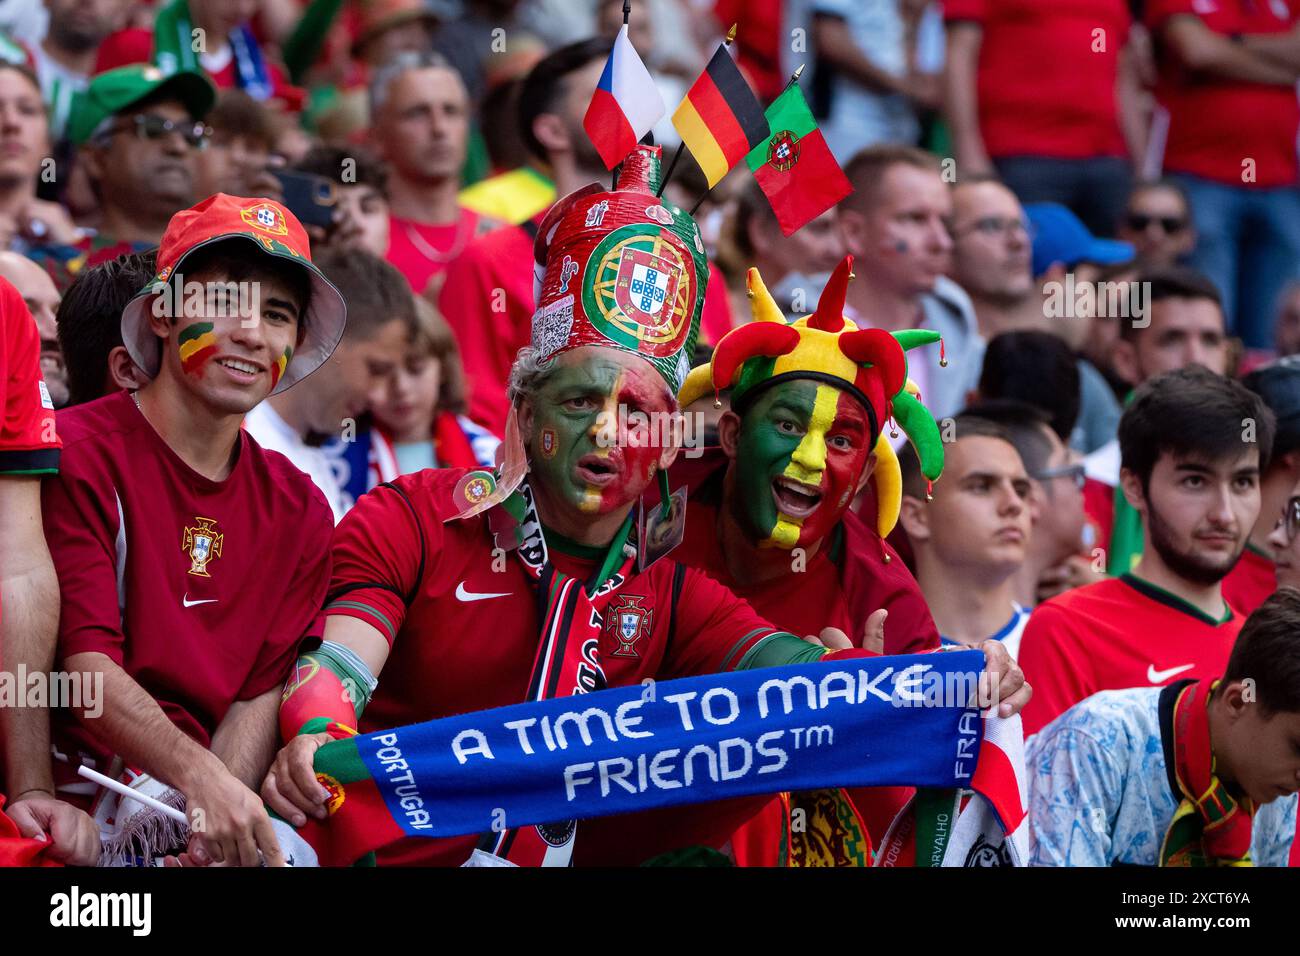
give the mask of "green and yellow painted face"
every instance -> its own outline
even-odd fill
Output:
[[[814,380],[793,379],[772,385],[756,398],[742,416],[737,442],[737,517],[759,546],[784,548],[807,547],[827,537],[852,502],[868,464],[875,439],[865,407],[846,391]]]
[[[530,470],[548,498],[561,502],[585,515],[605,515],[638,500],[655,475],[669,430],[663,426],[676,410],[663,380],[648,362],[632,354],[605,348],[585,347],[558,356],[556,368],[532,399],[533,420],[528,439]]]

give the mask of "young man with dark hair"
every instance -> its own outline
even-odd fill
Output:
[[[1146,547],[1132,572],[1065,593],[1036,608],[1025,631],[1020,658],[1036,689],[1024,721],[1027,735],[1036,732],[1073,704],[1103,689],[1166,684],[1175,677],[1212,678],[1222,671],[1242,618],[1223,598],[1221,583],[1236,562],[1260,513],[1260,475],[1268,465],[1275,419],[1261,399],[1238,383],[1195,366],[1156,377],[1139,388],[1121,420],[1122,490],[1129,505],[1139,514]]]
[[[156,250],[127,254],[80,271],[62,298],[56,317],[58,335],[66,369],[69,395],[68,406],[83,404],[122,389],[137,389],[148,380],[135,366],[123,344],[120,317],[127,304],[157,273]]]
[[[1003,427],[1020,456],[1031,479],[1033,520],[1024,563],[1016,574],[1015,597],[1027,609],[1067,589],[1095,582],[1101,576],[1092,569],[1091,558],[1085,556],[1085,534],[1088,527],[1084,509],[1082,464],[1074,462],[1070,452],[1049,425],[1047,415],[1035,406],[1008,400],[990,400],[969,405],[964,414],[991,421]]]
[[[1300,591],[1283,587],[1245,621],[1225,663],[1200,679],[1181,679],[1165,686],[1107,690],[1074,705],[1031,740],[1026,755],[1029,795],[1031,866],[1287,866],[1295,835],[1297,791],[1300,787]]]
[[[1025,559],[1032,528],[1032,486],[1028,473],[1007,431],[996,423],[963,413],[953,420],[952,440],[945,443],[944,476],[929,492],[916,455],[909,446],[900,457],[903,485],[900,521],[916,558],[917,578],[944,643],[974,646],[990,640],[1000,641],[1014,658],[1029,611],[1015,600],[1016,575]]]
[[[1300,358],[1285,358],[1253,371],[1242,379],[1242,384],[1260,397],[1276,417],[1276,427],[1269,462],[1260,479],[1260,511],[1241,557],[1223,582],[1224,597],[1230,605],[1245,614],[1253,612],[1278,586],[1277,576],[1270,536],[1300,477]]]
[[[303,227],[273,201],[217,195],[176,216],[163,235],[156,277],[122,311],[124,346],[149,382],[133,393],[119,392],[59,414],[64,445],[60,474],[43,488],[44,526],[60,584],[59,653],[66,670],[102,687],[102,714],[81,706],[56,721],[54,743],[70,760],[55,767],[70,792],[88,792],[75,767],[84,763],[178,809],[185,809],[195,832],[188,849],[194,860],[249,864],[282,862],[269,819],[253,790],[271,760],[280,688],[304,637],[319,633],[317,621],[328,580],[331,515],[321,495],[284,457],[262,449],[241,426],[246,413],[269,394],[283,392],[324,363],[342,334],[346,316],[342,298],[312,264]],[[184,844],[185,830],[162,815],[99,790],[93,807],[117,862],[171,852]]]
[[[1052,429],[1062,442],[1071,442],[1080,413],[1079,367],[1065,342],[1059,337],[1048,332],[1026,330],[1001,333],[988,342],[978,388],[978,400],[1007,400],[1026,403],[1042,409],[1047,416]]]
[[[399,271],[391,264],[365,252],[328,249],[315,259],[319,269],[341,294],[348,307],[349,322],[342,338],[319,374],[299,388],[273,396],[250,411],[244,425],[263,447],[280,452],[308,475],[325,496],[337,523],[355,502],[357,483],[352,480],[353,464],[345,455],[348,445],[356,438],[362,417],[368,412],[374,393],[404,357],[406,345],[416,330],[413,296]]]
[[[390,241],[391,215],[387,194],[388,172],[378,157],[365,148],[345,148],[330,146],[317,146],[295,165],[295,171],[322,177],[330,182],[335,199],[332,223],[322,242],[331,248],[363,251],[380,258],[386,257]]]
[[[268,107],[238,88],[221,91],[214,106],[204,117],[211,134],[209,141],[196,155],[196,196],[206,196],[221,192],[233,195],[266,197],[278,200],[282,197],[282,186],[272,170],[283,163],[283,158],[274,154],[279,134],[278,120]]]

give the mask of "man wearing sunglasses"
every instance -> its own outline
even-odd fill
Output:
[[[157,246],[172,215],[195,203],[196,156],[210,135],[202,119],[215,103],[215,91],[210,81],[198,71],[180,71],[166,76],[151,65],[134,64],[100,73],[77,99],[68,126],[69,138],[79,146],[78,159],[83,163],[103,216],[96,234],[79,242],[76,255],[64,259],[68,279],[82,268]]]
[[[1124,215],[1118,225],[1117,234],[1120,239],[1132,244],[1143,261],[1150,266],[1172,266],[1182,263],[1195,247],[1196,233],[1191,221],[1191,209],[1186,193],[1172,180],[1138,184],[1129,195]]]
[[[1270,462],[1260,479],[1261,511],[1241,557],[1223,583],[1224,596],[1233,607],[1249,615],[1270,596],[1278,585],[1272,543],[1272,532],[1300,480],[1300,357],[1282,359],[1254,371],[1242,379],[1242,384],[1258,395],[1275,415],[1277,422]]]

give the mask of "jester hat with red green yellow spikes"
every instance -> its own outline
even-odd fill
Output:
[[[918,452],[926,478],[935,479],[942,470],[942,446],[936,424],[922,404],[908,391],[906,350],[939,340],[938,333],[922,330],[908,330],[892,334],[876,329],[861,329],[843,315],[847,285],[852,277],[852,256],[847,256],[834,270],[812,314],[789,323],[766,288],[756,268],[748,271],[748,289],[754,321],[731,331],[719,341],[710,364],[694,369],[678,396],[682,408],[708,393],[731,388],[731,407],[739,413],[763,390],[789,379],[810,379],[828,383],[856,397],[869,412],[874,441],[887,419],[893,418],[906,430]]]

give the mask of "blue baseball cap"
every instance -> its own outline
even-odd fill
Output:
[[[1099,238],[1094,236],[1080,219],[1068,208],[1060,204],[1044,202],[1024,205],[1025,212],[1033,228],[1032,266],[1034,277],[1042,276],[1054,263],[1061,263],[1070,269],[1083,262],[1104,265],[1120,264],[1133,260],[1136,256],[1135,246],[1127,242]]]

